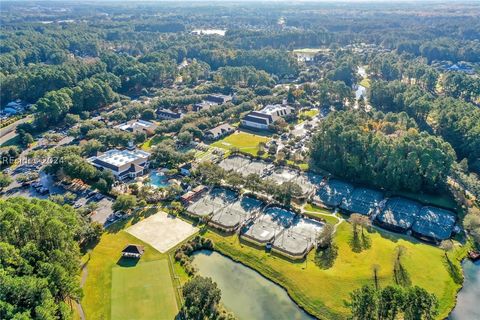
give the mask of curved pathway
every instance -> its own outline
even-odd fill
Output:
[[[344,219],[337,214],[337,208],[333,213],[329,214],[325,213],[316,211],[306,210],[303,208],[306,206],[304,206],[300,208],[302,213],[307,213],[319,215],[328,216],[336,218],[338,221],[334,226],[334,231],[335,233],[338,227],[345,219]]]
[[[90,260],[90,254],[89,257],[87,261],[81,266],[81,280],[80,287],[82,288],[84,285],[86,281],[88,274],[88,268],[87,268],[89,260]],[[78,311],[80,319],[82,320],[86,320],[86,317],[84,311],[80,302],[78,301],[74,301],[76,307]]]

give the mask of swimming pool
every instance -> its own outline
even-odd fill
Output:
[[[163,188],[168,186],[172,183],[169,182],[169,177],[164,174],[163,172],[154,171],[149,174],[149,176],[150,182],[146,183],[149,185],[151,185],[158,188]]]

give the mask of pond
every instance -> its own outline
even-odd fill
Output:
[[[457,298],[457,304],[449,317],[452,320],[475,319],[480,319],[480,311],[478,304],[480,297],[480,261],[475,262],[475,263],[469,260],[465,260],[463,264],[463,270],[465,278],[463,287],[460,291]]]
[[[284,289],[272,282],[268,280],[255,271],[218,253],[207,250],[203,250],[194,254],[193,264],[198,269],[201,276],[210,277],[217,283],[222,293],[222,302],[229,311],[232,311],[239,320],[247,320],[251,319],[262,320],[280,319],[299,320],[310,320],[314,319],[297,306],[290,298]]]
[[[151,173],[150,173],[149,177],[150,181],[148,184],[154,186],[158,188],[162,188],[166,187],[170,185],[169,178],[169,177],[162,172],[155,171]]]

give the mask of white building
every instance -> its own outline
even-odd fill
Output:
[[[138,177],[143,174],[148,166],[149,162],[150,153],[138,149],[132,150],[124,150],[112,149],[98,156],[95,156],[87,159],[91,164],[100,169],[104,170],[108,170],[112,172],[117,179],[121,180]]]
[[[143,120],[139,120],[135,119],[121,124],[114,127],[124,131],[126,131],[134,133],[139,132],[143,132],[149,136],[153,135],[155,133],[155,129],[158,127],[155,123]]]
[[[241,121],[242,126],[247,127],[253,129],[267,130],[271,124],[272,124],[281,117],[283,117],[292,113],[292,108],[287,105],[275,104],[277,105],[268,105],[259,111],[253,111],[246,115]]]

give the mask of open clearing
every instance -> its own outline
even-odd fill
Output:
[[[212,146],[228,150],[235,148],[237,148],[241,151],[249,153],[256,156],[258,152],[258,145],[262,142],[266,142],[270,141],[270,138],[245,132],[236,132],[212,144]]]
[[[135,224],[127,229],[126,231],[141,240],[149,244],[154,248],[162,253],[166,252],[190,236],[197,232],[198,229],[186,222],[172,216],[170,216],[163,212],[159,212]]]
[[[177,313],[177,308],[173,286],[165,284],[171,283],[168,264],[166,259],[156,261],[141,263],[134,267],[125,267],[115,266],[112,271],[111,314],[111,319],[120,320],[147,319],[162,319],[169,320],[174,319]]]
[[[157,261],[161,260],[167,262],[168,257],[123,230],[116,233],[104,233],[100,241],[90,253],[86,255],[85,260],[88,260],[88,273],[84,287],[83,285],[84,295],[81,303],[87,319],[99,319],[106,320],[119,318],[111,317],[112,305],[111,298],[119,294],[123,294],[128,297],[124,302],[127,306],[133,303],[137,300],[141,301],[146,299],[141,291],[129,294],[122,292],[112,293],[112,287],[115,291],[120,287],[112,283],[113,273],[117,268],[126,269],[125,272],[131,272],[132,277],[143,277],[143,265],[153,261]],[[145,252],[136,266],[122,267],[121,252],[125,246],[132,243],[145,245]],[[174,289],[170,273],[168,269],[162,268],[151,268],[150,272],[156,271],[156,275],[161,281],[162,290],[155,290],[154,294],[158,294],[161,299],[165,299],[166,292],[170,292],[175,300]],[[169,308],[165,312],[176,314],[178,310],[171,310],[172,302],[168,302]],[[137,267],[142,269],[142,272],[136,272]],[[157,319],[165,319],[158,316]],[[152,319],[145,317],[144,320]],[[165,301],[170,301],[170,297]],[[172,306],[176,308],[176,303]],[[157,298],[151,298],[157,301]]]

